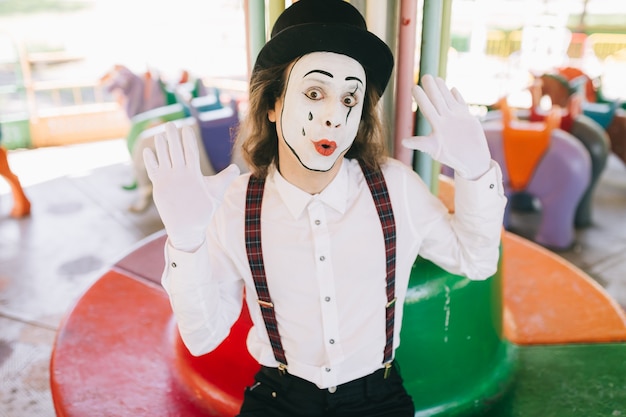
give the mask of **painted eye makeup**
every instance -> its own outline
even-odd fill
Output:
[[[353,107],[358,104],[359,100],[358,99],[355,95],[351,94],[344,96],[342,100],[343,104],[347,107]]]
[[[320,100],[323,98],[323,93],[318,89],[309,89],[304,92],[304,95],[310,99],[315,101]]]
[[[343,104],[347,107],[353,107],[359,103],[359,99],[358,95],[353,92],[350,92],[343,96],[341,100]],[[311,100],[316,101],[322,100],[325,97],[322,91],[316,88],[314,89],[305,90],[304,95]]]

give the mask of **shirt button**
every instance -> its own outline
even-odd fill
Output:
[[[178,265],[174,262],[171,263],[172,268],[176,268],[177,266]]]
[[[315,220],[315,225],[320,225],[321,223],[321,221],[319,220]]]
[[[335,342],[335,340],[334,339],[330,339],[329,342],[330,344],[334,344]]]
[[[323,262],[324,260],[325,262],[325,255],[324,257],[323,255],[319,257],[319,260]]]
[[[328,302],[332,299],[331,298],[327,296],[323,299],[327,302]]]
[[[326,373],[327,372],[330,372],[331,370],[331,368],[325,368]]]
[[[490,184],[489,188],[492,189],[496,186],[494,184]]]
[[[334,386],[332,386],[328,388],[329,393],[333,394],[334,393],[336,392],[337,388]]]

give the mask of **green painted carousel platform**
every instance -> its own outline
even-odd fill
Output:
[[[506,394],[485,416],[490,417],[595,417],[626,416],[626,343],[601,343],[593,344],[518,346],[518,362],[511,389]]]

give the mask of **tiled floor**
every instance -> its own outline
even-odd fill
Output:
[[[55,416],[49,387],[49,359],[56,331],[69,307],[109,266],[143,238],[161,229],[162,225],[153,206],[143,213],[134,213],[128,210],[136,194],[121,187],[131,181],[131,171],[124,142],[117,140],[65,147],[11,152],[10,159],[13,168],[23,181],[32,204],[32,215],[18,221],[7,216],[12,203],[7,185],[0,181],[0,417],[51,417]],[[589,273],[622,305],[626,307],[626,166],[616,158],[611,157],[596,192],[594,204],[594,226],[578,232],[576,246],[560,254]],[[536,222],[532,215],[518,215],[515,219],[517,226],[527,225],[529,231]]]

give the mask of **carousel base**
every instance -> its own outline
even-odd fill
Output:
[[[162,253],[165,236],[160,232],[142,243],[101,277],[78,301],[65,318],[57,334],[51,360],[51,389],[57,415],[63,417],[134,416],[234,416],[241,402],[244,387],[249,384],[258,366],[247,353],[243,341],[250,322],[245,309],[230,336],[216,351],[198,358],[192,358],[182,344],[176,330],[167,296],[158,283],[163,266]],[[502,416],[555,415],[582,416],[626,414],[626,383],[623,377],[626,372],[626,320],[623,312],[602,289],[581,271],[525,239],[505,233],[503,243],[503,284],[504,334],[512,343],[506,345],[517,357],[511,388],[500,390],[502,395],[488,397],[492,404],[482,404]],[[449,406],[447,411],[428,410],[426,415],[463,415],[463,410]]]

